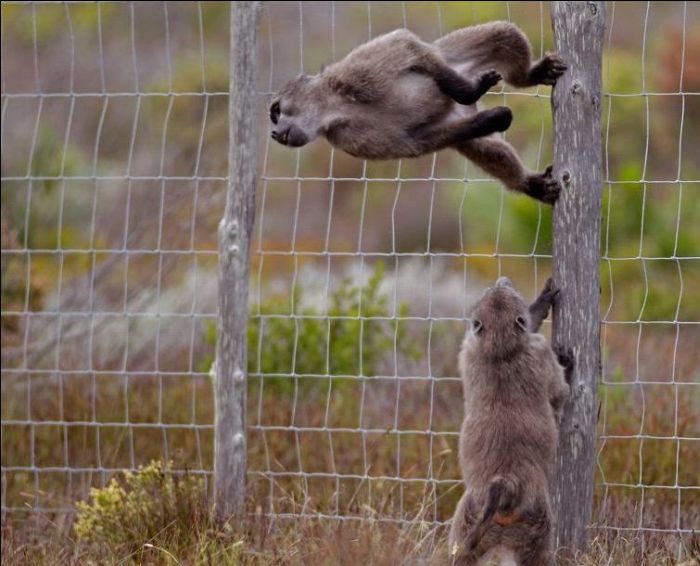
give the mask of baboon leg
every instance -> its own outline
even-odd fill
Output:
[[[467,493],[465,492],[458,503],[452,521],[450,531],[448,538],[448,564],[455,566],[468,566],[477,565],[480,555],[473,551],[469,552],[465,547],[466,542],[468,535],[472,528],[473,521],[471,515]]]
[[[519,566],[553,566],[553,557],[551,551],[551,514],[545,504],[538,504],[524,513],[522,522],[507,530],[504,534],[504,545],[513,552]]]
[[[524,166],[512,146],[504,140],[496,137],[483,137],[476,139],[471,139],[454,145],[454,148],[489,174],[501,181],[508,189],[525,193],[529,196],[547,204],[553,204],[558,198],[560,191],[560,184],[553,178],[550,166],[541,174],[535,174],[528,171]]]
[[[441,123],[424,125],[414,129],[409,134],[416,142],[421,152],[425,153],[464,143],[468,140],[489,135],[496,132],[504,131],[509,127],[512,120],[512,112],[506,107],[497,107],[479,112],[473,116],[456,121],[450,124]]]
[[[530,541],[528,545],[523,545],[515,551],[516,561],[519,566],[554,566],[554,561],[549,550],[548,541],[535,539]]]
[[[467,504],[467,493],[465,492],[459,501],[452,519],[448,540],[448,556],[451,563],[459,551],[460,547],[464,545],[469,530],[469,526],[466,521],[465,511]]]
[[[517,26],[507,22],[494,22],[457,30],[441,38],[434,43],[449,65],[457,68],[461,65],[466,65],[471,73],[493,69],[500,73],[508,84],[518,87],[527,87],[539,84],[553,85],[566,69],[566,65],[557,55],[549,54],[533,65],[531,46],[528,39]]]

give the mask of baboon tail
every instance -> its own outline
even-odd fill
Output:
[[[482,515],[478,523],[476,523],[467,537],[466,548],[470,550],[474,550],[484,535],[486,531],[493,522],[496,515],[498,514],[510,521],[512,519],[507,519],[511,515],[515,516],[515,509],[519,502],[520,498],[520,485],[517,479],[513,476],[495,476],[490,483],[487,496]]]

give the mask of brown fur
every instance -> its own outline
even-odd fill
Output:
[[[523,520],[523,515],[518,512],[514,512],[508,513],[496,512],[492,521],[496,524],[502,527],[509,526],[517,523]]]
[[[459,359],[465,398],[465,415],[460,436],[460,463],[466,490],[454,514],[449,540],[449,548],[455,564],[466,565],[475,564],[486,553],[498,547],[510,549],[521,566],[549,564],[551,559],[551,517],[549,486],[558,433],[558,421],[569,390],[562,366],[545,338],[531,331],[538,327],[556,293],[550,280],[536,302],[529,308],[507,279],[502,278],[485,293],[473,310],[473,326],[464,339]]]
[[[320,74],[312,76],[301,75],[284,85],[271,104],[270,116],[275,126],[271,134],[278,142],[294,147],[305,145],[320,135],[326,137],[331,144],[354,156],[369,159],[385,159],[414,157],[449,147],[454,148],[513,190],[521,191],[547,203],[553,203],[559,195],[559,186],[551,177],[550,170],[538,175],[526,170],[511,145],[491,134],[507,130],[513,117],[508,107],[499,107],[479,112],[475,105],[477,100],[502,78],[516,87],[555,83],[566,67],[558,57],[549,55],[532,65],[530,43],[515,25],[505,22],[495,22],[461,29],[444,36],[432,44],[424,42],[408,30],[398,30],[379,37],[355,49],[342,60],[323,69]]]

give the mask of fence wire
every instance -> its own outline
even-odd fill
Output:
[[[2,3],[2,514],[71,512],[90,487],[154,459],[172,460],[175,471],[211,475],[213,441],[212,368],[216,317],[216,232],[226,186],[228,5],[224,3]],[[361,162],[318,142],[297,151],[278,146],[267,138],[267,107],[277,87],[298,72],[314,73],[364,41],[398,27],[408,27],[429,41],[464,25],[505,18],[526,30],[537,57],[553,47],[547,5],[536,2],[458,3],[266,2],[261,34],[259,101],[261,162],[251,287],[248,429],[250,490],[256,512],[279,518],[313,517],[437,524],[448,521],[462,491],[456,449],[463,404],[455,359],[470,305],[496,276],[509,275],[530,300],[551,272],[551,212],[502,188],[452,151],[399,162]],[[602,309],[604,362],[601,389],[596,526],[609,530],[686,534],[698,529],[700,490],[695,464],[699,456],[700,307],[693,291],[700,278],[697,231],[700,172],[691,150],[698,136],[697,48],[690,38],[699,18],[694,3],[611,3],[604,74],[605,187]],[[542,170],[551,160],[550,88],[516,91],[506,86],[493,89],[482,102],[512,106],[516,119],[506,135],[531,169]],[[666,49],[653,39],[667,32]]]
[[[2,511],[72,511],[76,499],[85,497],[90,486],[103,485],[114,472],[135,468],[154,459],[173,460],[177,469],[205,475],[211,473],[213,404],[207,357],[212,357],[203,336],[216,317],[216,228],[226,182],[227,67],[210,45],[227,44],[227,26],[207,25],[207,18],[226,18],[229,6],[134,3],[6,3],[2,4],[2,280]]]

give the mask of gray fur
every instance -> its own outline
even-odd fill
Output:
[[[460,463],[465,489],[454,516],[449,538],[449,551],[456,565],[474,565],[487,553],[501,548],[512,552],[520,566],[551,564],[551,516],[549,485],[558,438],[558,424],[563,406],[570,393],[563,368],[545,337],[532,331],[542,320],[531,320],[530,312],[542,313],[542,304],[555,298],[557,293],[550,280],[534,305],[541,304],[533,309],[529,308],[507,278],[501,278],[494,287],[488,289],[472,311],[472,325],[463,342],[459,358],[465,401],[465,415],[460,435]]]
[[[476,101],[502,78],[518,88],[542,84],[552,85],[567,67],[556,55],[548,55],[533,65],[530,44],[518,27],[506,22],[494,22],[457,30],[431,44],[424,42],[408,30],[398,30],[376,38],[356,48],[339,62],[332,64],[313,76],[300,75],[282,87],[270,106],[270,117],[274,125],[272,136],[277,142],[293,147],[303,146],[319,136],[326,137],[331,144],[358,158],[383,159],[415,157],[451,146],[511,188],[550,204],[557,200],[560,188],[547,169],[543,174],[532,173],[524,167],[513,148],[502,139],[490,134],[505,131],[510,125],[513,116],[507,107],[498,107],[483,111],[477,111]]]

